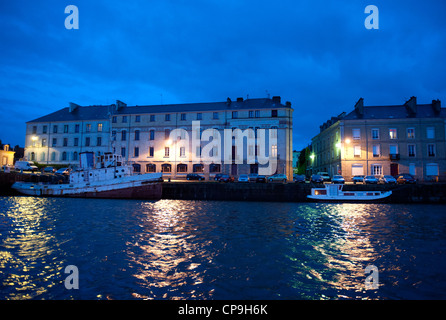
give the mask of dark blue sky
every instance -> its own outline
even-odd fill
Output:
[[[106,1],[44,1],[0,1],[0,139],[6,143],[24,145],[25,122],[67,106],[70,101],[83,105],[109,104],[118,99],[133,105],[223,101],[227,98],[247,97],[256,98],[280,95],[283,101],[291,101],[294,109],[294,149],[302,149],[319,131],[319,125],[335,114],[351,110],[358,99],[363,96],[365,105],[403,104],[410,96],[417,96],[419,103],[430,103],[433,98],[446,103],[446,33],[446,1],[375,1],[347,0],[330,1],[310,0],[300,1],[184,0]],[[379,8],[379,30],[366,30],[364,8],[371,3]],[[79,8],[79,30],[65,29],[65,7],[72,4]]]

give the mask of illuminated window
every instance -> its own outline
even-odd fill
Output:
[[[354,140],[359,140],[361,139],[360,130],[361,129],[352,129],[352,135]]]
[[[407,138],[410,139],[414,139],[415,137],[415,129],[413,128],[408,128],[407,131]]]
[[[354,157],[360,157],[361,155],[361,146],[357,145],[355,146],[354,147]]]
[[[389,129],[389,138],[392,139],[397,139],[397,129],[393,128],[391,129]]]

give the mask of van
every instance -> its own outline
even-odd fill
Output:
[[[15,166],[15,170],[18,171],[22,171],[20,170],[27,171],[34,171],[38,170],[37,166],[34,165],[33,162],[29,161],[16,161]]]

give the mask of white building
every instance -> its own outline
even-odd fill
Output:
[[[211,176],[217,173],[227,173],[235,176],[245,173],[253,173],[269,165],[261,161],[261,155],[277,159],[277,168],[271,173],[285,173],[290,180],[292,176],[292,112],[291,103],[282,104],[279,96],[271,98],[249,99],[238,98],[235,102],[228,99],[224,102],[139,106],[129,106],[118,100],[116,104],[101,106],[79,106],[73,103],[68,107],[26,123],[25,157],[30,160],[46,164],[78,164],[79,153],[85,151],[93,151],[98,155],[108,152],[118,153],[134,165],[136,172],[163,172],[164,176],[181,177],[193,172]],[[218,148],[213,135],[210,139],[207,129],[215,129],[221,138]],[[235,129],[240,129],[245,138],[239,138]],[[264,151],[261,145],[264,132],[266,136]],[[211,142],[215,144],[214,148],[206,147]],[[175,129],[184,129],[175,131],[176,135],[172,135]],[[246,141],[254,141],[255,146]],[[226,144],[230,136],[232,141]],[[243,141],[243,148],[238,142]],[[226,135],[229,130],[232,136]]]

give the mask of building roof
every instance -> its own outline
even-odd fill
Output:
[[[416,113],[412,114],[410,113],[405,105],[374,106],[364,106],[364,111],[362,115],[359,114],[354,110],[347,114],[342,120],[369,119],[391,119],[414,118],[446,118],[446,108],[441,108],[439,113],[435,112],[431,104],[416,104]]]
[[[110,115],[145,114],[167,113],[188,112],[207,112],[212,111],[258,109],[291,108],[291,103],[287,102],[286,105],[282,105],[280,97],[273,97],[272,99],[268,98],[250,99],[243,99],[239,98],[235,101],[228,100],[224,102],[196,103],[158,105],[128,106],[121,102],[117,101],[117,105],[123,107],[117,108],[115,104],[110,105],[92,106],[76,106],[73,111],[71,106],[64,108],[52,113],[27,122],[27,123],[38,122],[76,121],[87,120],[100,120],[109,119]]]

